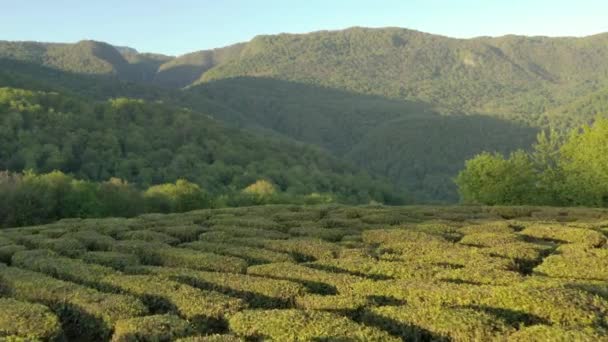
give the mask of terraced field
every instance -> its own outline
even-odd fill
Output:
[[[608,341],[608,210],[513,207],[319,207],[271,206],[199,211],[176,215],[147,215],[132,219],[65,220],[50,225],[0,230],[0,341],[230,341],[253,340],[301,341],[432,341]]]

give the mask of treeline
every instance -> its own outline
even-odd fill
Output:
[[[80,180],[59,171],[42,174],[32,172],[16,173],[5,171],[0,173],[0,226],[7,227],[42,224],[65,218],[131,217],[145,213],[159,213],[184,212],[197,209],[282,203],[303,204],[317,204],[334,202],[336,198],[329,194],[314,194],[303,196],[291,195],[279,192],[273,184],[266,180],[259,180],[242,190],[215,196],[204,190],[198,185],[182,179],[175,182],[151,186],[146,189],[138,189],[135,185],[118,178],[112,178],[103,182]]]
[[[466,162],[466,168],[457,176],[456,181],[463,202],[493,205],[520,205],[529,204],[540,205],[608,207],[608,119],[598,117],[593,124],[583,126],[564,137],[555,131],[540,133],[531,153],[520,150],[512,153],[508,158],[500,154],[493,154],[485,152]]]

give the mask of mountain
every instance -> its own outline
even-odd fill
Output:
[[[39,90],[51,90],[99,101],[122,96],[162,102],[175,108],[188,108],[196,113],[206,113],[227,126],[274,139],[317,146],[341,160],[375,176],[389,179],[398,191],[406,190],[421,202],[452,202],[458,199],[452,179],[468,158],[483,150],[507,153],[520,148],[529,148],[540,129],[555,127],[565,130],[607,112],[606,90],[608,86],[608,34],[578,38],[566,37],[558,38],[513,36],[458,39],[398,28],[371,29],[355,27],[348,30],[259,36],[248,42],[222,48],[195,52],[177,57],[141,53],[128,48],[117,48],[105,43],[85,41],[74,44],[0,42],[0,85]]]
[[[199,79],[207,71],[221,64],[232,60],[238,57],[240,53],[246,44],[236,44],[223,48],[195,52],[180,56],[164,63],[158,69],[154,80],[156,84],[163,86],[181,88],[190,85]]]

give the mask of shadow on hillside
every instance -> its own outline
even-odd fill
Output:
[[[229,124],[263,133],[269,130],[300,141],[320,146],[376,174],[390,178],[396,186],[405,187],[420,202],[432,203],[458,201],[458,196],[452,179],[464,166],[464,161],[484,151],[508,154],[517,149],[527,149],[534,142],[538,129],[525,124],[487,115],[439,114],[429,103],[398,100],[289,81],[257,77],[239,77],[208,82],[189,88],[186,92],[193,103],[205,100],[223,104],[224,108],[217,108],[212,112],[215,117]]]

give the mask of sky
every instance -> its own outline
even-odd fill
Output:
[[[608,31],[608,1],[603,0],[334,0],[110,0],[0,0],[0,40],[26,40],[50,42],[74,42],[85,39],[104,41],[116,45],[133,47],[142,52],[153,52],[171,55],[179,55],[189,52],[220,47],[248,40],[259,34],[304,33],[313,31],[342,29],[354,26],[378,27],[395,26],[454,37],[497,36],[508,34],[562,36],[584,36]]]

